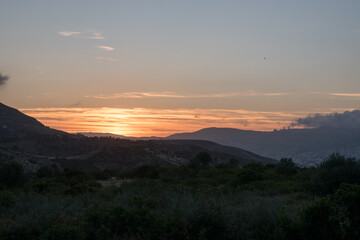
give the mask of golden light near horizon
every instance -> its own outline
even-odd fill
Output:
[[[35,108],[31,109],[20,109],[25,113],[37,119],[47,126],[57,129],[72,133],[81,132],[92,132],[111,133],[128,136],[141,137],[145,137],[154,136],[163,137],[180,132],[189,132],[208,127],[222,127],[239,128],[247,130],[271,131],[274,129],[280,129],[284,127],[289,126],[294,119],[304,116],[304,112],[269,112],[238,110],[210,109],[151,109],[135,108],[131,109],[109,108]]]

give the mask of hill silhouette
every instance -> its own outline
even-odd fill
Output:
[[[277,163],[273,159],[261,156],[248,151],[232,147],[225,146],[208,141],[200,140],[133,140],[116,138],[112,136],[100,137],[89,137],[79,134],[71,134],[56,130],[45,126],[34,118],[30,117],[11,107],[1,104],[0,107],[0,163],[10,161],[15,161],[21,163],[27,172],[34,172],[41,167],[55,164],[60,170],[67,168],[75,168],[83,170],[110,169],[128,169],[138,167],[144,165],[177,166],[186,164],[191,160],[195,158],[198,153],[203,152],[208,152],[212,159],[211,165],[227,163],[234,159],[236,159],[239,166],[247,164],[251,162],[270,163]]]
[[[34,133],[43,135],[60,134],[66,134],[64,132],[47,127],[34,118],[26,115],[14,108],[12,108],[1,103],[0,104],[0,135],[9,134],[19,134]]]

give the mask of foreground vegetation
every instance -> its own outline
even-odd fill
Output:
[[[299,168],[289,159],[282,159],[279,165],[262,165],[254,163],[238,169],[235,159],[229,163],[210,167],[211,159],[206,153],[201,153],[186,166],[176,167],[143,166],[129,171],[109,170],[94,172],[81,172],[70,168],[59,174],[55,167],[44,167],[38,170],[35,176],[25,176],[22,167],[14,163],[3,164],[0,168],[0,239],[46,239],[53,240],[78,239],[82,240],[115,239],[360,239],[360,173],[360,163],[353,159],[338,155],[332,155],[316,168]]]

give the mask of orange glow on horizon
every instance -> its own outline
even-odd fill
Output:
[[[141,137],[146,137],[153,136],[164,137],[175,133],[196,131],[203,128],[210,127],[237,128],[247,130],[272,131],[274,129],[280,129],[288,126],[295,119],[307,115],[303,112],[267,112],[240,110],[208,109],[153,109],[135,108],[131,109],[113,108],[33,108],[31,109],[21,109],[24,113],[37,119],[45,125],[57,129],[72,133],[81,132],[93,132],[110,133],[128,136]]]

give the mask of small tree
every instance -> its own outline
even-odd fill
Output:
[[[283,158],[279,161],[281,162],[276,166],[276,172],[280,174],[287,175],[292,175],[298,172],[296,171],[298,170],[295,163],[293,162],[291,158]]]
[[[212,160],[211,156],[206,152],[201,152],[197,154],[196,157],[189,162],[188,166],[194,169],[201,169],[201,168],[209,166],[209,164]]]
[[[212,160],[211,156],[206,152],[201,152],[195,157],[198,158],[203,166],[208,166],[209,164]]]

